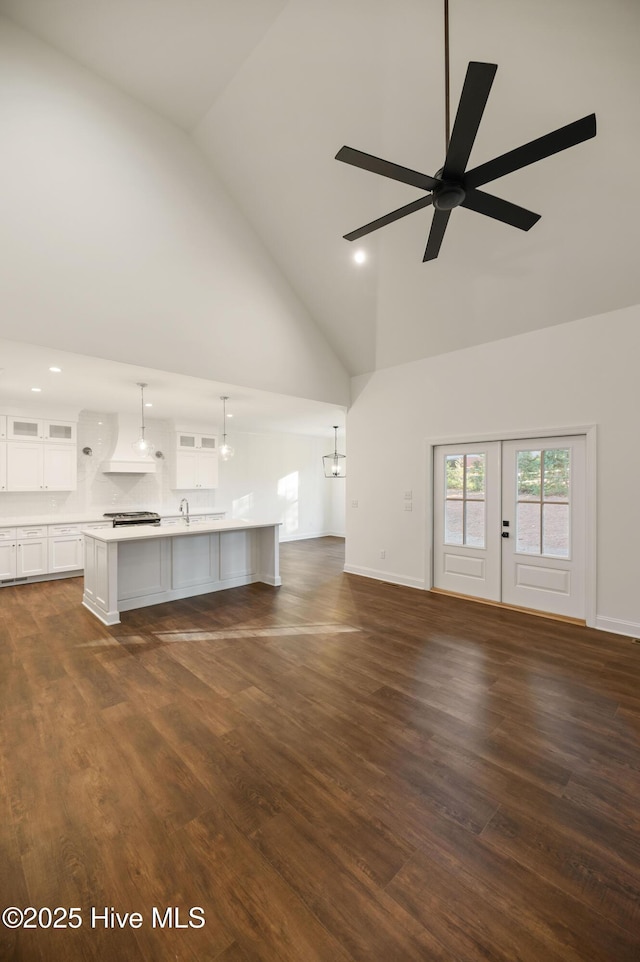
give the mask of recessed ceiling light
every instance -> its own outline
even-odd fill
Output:
[[[358,264],[362,264],[366,261],[367,257],[366,253],[363,249],[359,249],[354,253],[353,257],[354,261]]]
[[[61,368],[60,368],[56,366],[51,366],[49,369],[50,372],[57,373],[61,373]]]
[[[42,389],[39,387],[32,387],[31,390],[33,392],[41,392]]]
[[[227,416],[227,418],[232,418],[233,416],[233,414],[232,413],[228,413]]]
[[[153,407],[152,402],[145,402],[145,404],[144,406],[148,408]]]

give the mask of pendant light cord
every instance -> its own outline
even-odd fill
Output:
[[[450,141],[450,70],[449,47],[449,4],[448,0],[444,0],[444,35],[445,55],[444,59],[445,63],[445,155],[448,150]]]
[[[144,388],[147,384],[137,382],[141,389],[141,437],[144,442],[145,436],[144,408]]]

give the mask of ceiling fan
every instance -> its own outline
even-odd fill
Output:
[[[347,240],[352,241],[430,205],[435,208],[423,261],[434,260],[438,255],[451,212],[455,207],[462,206],[527,232],[539,219],[539,215],[479,189],[483,185],[591,138],[596,134],[596,114],[591,114],[470,170],[466,167],[479,127],[498,65],[473,61],[469,63],[452,131],[449,139],[449,105],[448,4],[445,0],[446,154],[442,168],[433,176],[410,169],[346,146],[339,149],[335,159],[427,191],[425,196],[391,212],[344,236]]]

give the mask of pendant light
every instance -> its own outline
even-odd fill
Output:
[[[334,424],[333,428],[335,433],[334,452],[323,457],[324,476],[328,478],[342,478],[346,477],[346,455],[337,453],[337,434],[338,426]]]
[[[148,386],[145,382],[136,382],[141,391],[141,421],[140,436],[132,445],[133,449],[139,457],[148,457],[154,452],[154,445],[147,441],[145,434],[144,405],[144,388]]]
[[[227,396],[220,396],[223,403],[223,442],[219,449],[219,456],[224,461],[230,460],[234,454],[234,450],[232,446],[227,443],[226,426],[226,401],[230,398]]]

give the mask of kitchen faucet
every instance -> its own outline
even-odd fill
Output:
[[[189,504],[187,498],[182,498],[180,504],[180,512],[183,516],[188,526],[190,524],[189,511]],[[185,510],[183,506],[186,506],[186,512]]]

